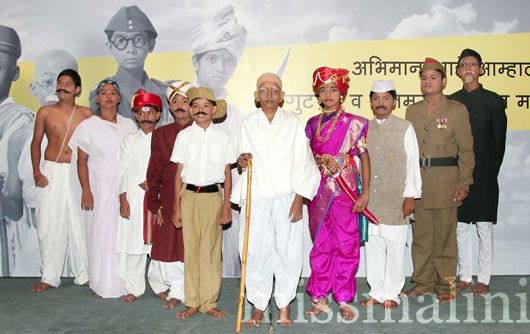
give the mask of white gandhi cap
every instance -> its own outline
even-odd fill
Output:
[[[395,91],[396,89],[392,80],[375,80],[373,83],[371,91],[377,93],[381,93],[390,91],[394,90]]]

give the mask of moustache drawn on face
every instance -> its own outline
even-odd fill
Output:
[[[194,113],[193,116],[200,115],[207,115],[207,113],[203,112],[196,112],[198,113]]]
[[[138,122],[141,124],[154,124],[155,122],[147,120],[143,120],[143,121]]]
[[[62,93],[70,94],[71,92],[64,89],[58,89],[57,88],[56,93],[64,92]]]
[[[180,112],[187,112],[187,111],[181,108],[179,108],[174,111],[175,113]]]

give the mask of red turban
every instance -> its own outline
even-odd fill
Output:
[[[336,84],[341,96],[345,96],[347,91],[349,87],[349,83],[350,79],[348,76],[349,71],[345,69],[341,68],[335,68],[337,69],[326,67],[320,67],[314,71],[313,76],[313,90],[316,95],[318,95],[318,89],[324,84],[333,82]]]
[[[146,92],[142,89],[139,89],[135,95],[134,94],[132,109],[135,111],[139,110],[141,107],[146,106],[151,106],[156,108],[159,110],[163,109],[162,108],[162,101],[160,97],[156,94]]]

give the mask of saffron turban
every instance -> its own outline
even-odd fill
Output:
[[[320,67],[315,70],[313,74],[313,90],[316,95],[318,95],[318,89],[324,84],[332,82],[336,84],[341,96],[345,96],[349,87],[349,83],[350,79],[348,76],[348,70],[342,68],[338,68]]]

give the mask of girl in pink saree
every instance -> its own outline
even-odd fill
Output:
[[[370,173],[370,163],[366,145],[366,138],[368,127],[368,119],[345,112],[341,104],[349,86],[348,70],[319,67],[313,74],[313,89],[322,107],[322,113],[309,119],[306,126],[306,134],[310,141],[310,145],[321,172],[321,181],[317,195],[309,204],[309,223],[313,244],[310,257],[312,271],[306,288],[315,306],[306,314],[316,314],[329,309],[328,293],[332,293],[333,297],[340,306],[340,312],[343,319],[353,319],[356,315],[348,304],[354,299],[356,291],[356,275],[359,263],[360,251],[360,243],[358,227],[359,212],[366,208],[368,200]],[[344,191],[345,186],[358,195],[357,203],[354,204]],[[360,172],[363,192],[358,194],[358,176]],[[354,156],[360,157],[361,169],[356,162]],[[339,177],[343,183],[340,187],[337,181]]]

